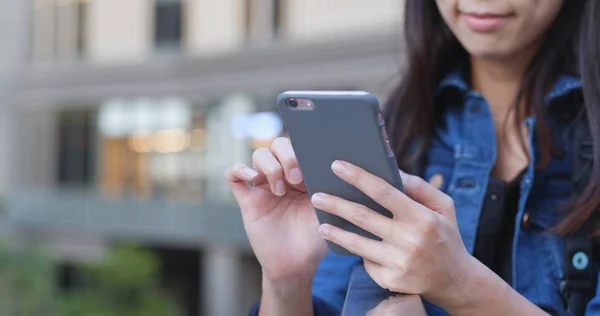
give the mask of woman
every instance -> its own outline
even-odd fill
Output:
[[[372,280],[382,288],[395,292],[422,295],[429,315],[518,315],[567,314],[566,310],[585,315],[600,315],[600,297],[586,298],[583,307],[571,307],[562,287],[565,235],[593,225],[600,206],[600,4],[597,0],[406,0],[405,25],[408,70],[384,109],[387,127],[401,169],[423,177],[402,173],[406,196],[360,168],[341,161],[333,162],[332,172],[375,199],[395,215],[391,220],[357,205],[326,194],[307,195],[292,148],[286,139],[275,139],[270,149],[258,149],[253,156],[253,169],[238,163],[225,172],[240,206],[249,239],[263,270],[263,290],[259,315],[331,315],[340,313],[352,271],[362,265]],[[571,162],[579,156],[572,149],[573,125],[580,114],[587,114],[593,147],[593,165],[583,192],[572,201]],[[331,226],[319,226],[312,205],[349,220],[382,238],[382,242],[369,240]],[[351,250],[357,257],[343,257],[327,252],[324,238]]]

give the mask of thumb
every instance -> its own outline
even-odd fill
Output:
[[[254,181],[257,179],[258,175],[255,171],[242,164],[237,164],[227,169],[225,173],[225,177],[228,181],[235,198],[241,206],[245,204],[246,200],[250,194],[252,189],[247,182]]]
[[[439,190],[431,184],[419,177],[405,173],[401,170],[400,173],[406,194],[408,196],[415,201],[435,212],[440,214],[454,221],[456,221],[454,202],[451,197]]]

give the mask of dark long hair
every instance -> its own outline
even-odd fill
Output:
[[[561,73],[575,73],[583,79],[584,109],[587,113],[594,148],[593,153],[594,161],[591,179],[586,189],[569,207],[569,213],[555,228],[556,232],[564,234],[574,230],[600,211],[600,2],[593,0],[567,1],[553,23],[548,29],[538,52],[528,67],[515,100],[516,113],[533,113],[539,118],[546,117],[544,102],[547,90]],[[442,77],[460,65],[468,62],[468,55],[443,20],[434,1],[407,0],[405,11],[405,35],[407,58],[407,67],[400,84],[391,95],[384,109],[384,115],[393,148],[398,158],[399,167],[404,170],[414,170],[415,163],[423,159],[427,148],[434,134],[434,125],[442,110],[435,107],[435,90]],[[539,166],[545,165],[550,159],[553,147],[552,133],[543,119],[539,119],[535,129],[542,156],[535,162]],[[527,109],[519,109],[522,103]]]

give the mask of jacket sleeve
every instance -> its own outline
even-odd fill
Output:
[[[600,273],[599,271],[598,281],[598,285],[596,289],[596,295],[589,301],[587,306],[586,309],[585,316],[600,316]]]
[[[312,290],[313,298],[313,308],[315,316],[329,316],[340,315],[345,299],[351,273],[354,267],[361,262],[362,258],[355,256],[344,256],[329,252],[324,258],[320,264],[313,280]],[[257,302],[250,311],[249,316],[257,316],[260,308],[260,302]]]

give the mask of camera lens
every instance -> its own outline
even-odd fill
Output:
[[[291,107],[297,107],[298,105],[298,101],[296,99],[292,98],[291,98],[287,100],[287,104]]]

